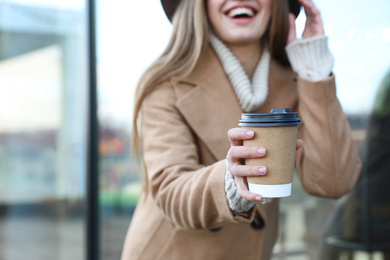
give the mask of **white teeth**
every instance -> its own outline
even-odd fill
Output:
[[[245,15],[249,17],[250,17],[254,16],[254,12],[250,8],[240,7],[238,8],[232,9],[228,14],[228,16],[232,18],[233,17],[238,16]]]

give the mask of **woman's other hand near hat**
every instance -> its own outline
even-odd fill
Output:
[[[324,31],[323,22],[321,17],[320,12],[314,4],[312,0],[298,0],[304,9],[307,18],[306,21],[304,30],[302,34],[302,38],[304,39],[322,35],[324,35]],[[289,22],[290,26],[288,38],[288,43],[291,43],[297,40],[296,31],[295,21],[296,17],[291,13],[289,15]]]

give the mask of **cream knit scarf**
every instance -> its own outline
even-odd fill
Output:
[[[256,68],[251,82],[239,61],[223,42],[214,35],[210,34],[210,41],[221,62],[225,72],[228,77],[242,108],[246,112],[251,112],[255,110],[265,102],[268,92],[268,79],[270,59],[270,54],[268,48],[264,48],[261,58]]]

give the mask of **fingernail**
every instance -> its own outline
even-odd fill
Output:
[[[261,148],[256,151],[261,155],[265,155],[266,151],[266,149],[265,148]]]
[[[258,171],[263,174],[265,174],[267,169],[266,167],[261,167],[261,169],[260,167]]]
[[[255,200],[260,201],[261,201],[262,197],[261,199],[261,196],[257,196],[256,195]]]
[[[251,131],[251,130],[247,132],[247,135],[250,137],[254,136],[254,131]]]

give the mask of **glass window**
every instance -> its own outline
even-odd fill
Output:
[[[387,10],[390,10],[390,2],[382,0],[368,4],[363,1],[335,1],[315,0],[323,18],[326,33],[329,37],[329,47],[335,58],[334,72],[337,84],[337,94],[353,132],[353,138],[362,158],[363,166],[359,181],[351,193],[337,200],[320,198],[306,195],[297,178],[294,179],[293,196],[281,200],[280,223],[280,235],[274,250],[273,260],[286,259],[388,259],[390,244],[389,234],[390,228],[390,194],[380,183],[386,183],[386,175],[390,173],[388,165],[385,161],[390,155],[388,139],[390,132],[388,125],[389,112],[383,104],[390,104],[389,88],[390,52],[390,21]],[[302,11],[297,21],[297,30],[302,32],[306,16]],[[379,116],[375,109],[383,112]],[[387,81],[383,80],[387,73]]]
[[[100,136],[99,150],[100,154],[99,194],[101,227],[100,232],[100,254],[102,259],[119,259],[121,254],[123,244],[130,221],[141,192],[141,185],[136,162],[130,160],[130,144],[132,109],[134,91],[138,80],[145,68],[160,54],[167,43],[171,26],[163,13],[158,1],[129,1],[113,0],[107,1],[99,0],[97,4],[97,31],[98,85]],[[147,10],[147,16],[140,10]],[[138,26],[141,20],[143,26]]]
[[[1,0],[0,6],[0,169],[0,259],[84,259],[86,254],[85,249],[85,217],[87,125],[88,89],[86,8],[84,0],[63,1],[45,0]]]

